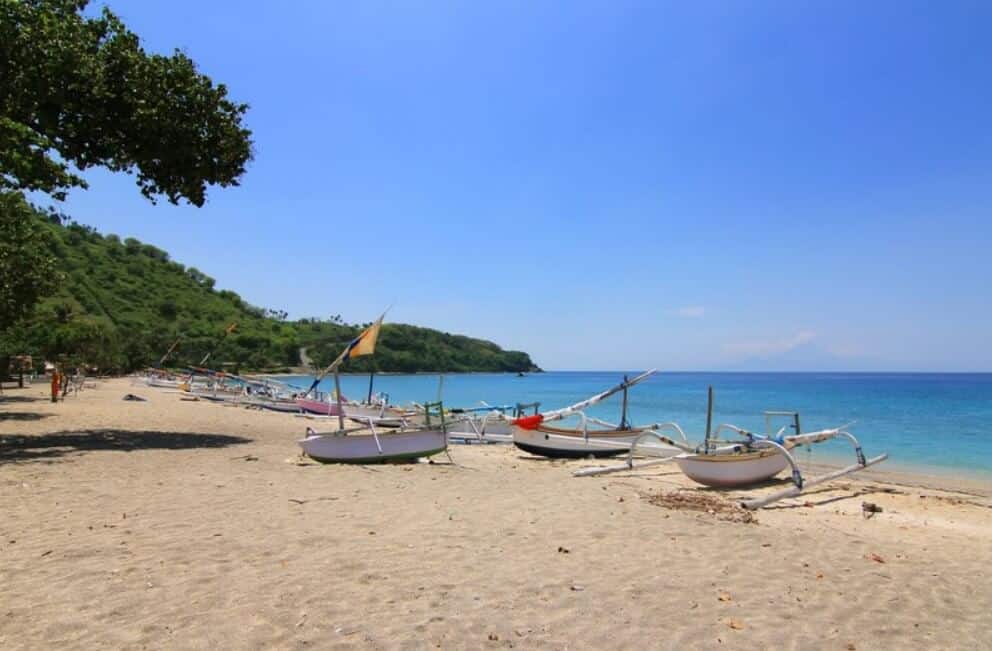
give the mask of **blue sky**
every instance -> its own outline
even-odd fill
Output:
[[[992,5],[985,2],[576,2],[169,2],[109,2],[153,52],[182,48],[239,100],[249,102],[257,154],[240,188],[213,191],[204,209],[147,203],[127,176],[91,173],[91,190],[73,192],[64,209],[81,222],[153,243],[258,305],[288,310],[294,316],[342,314],[349,321],[369,321],[392,302],[391,319],[479,336],[528,352],[545,368],[992,370],[992,221],[992,38]]]

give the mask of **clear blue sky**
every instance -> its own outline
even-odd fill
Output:
[[[507,347],[528,350],[543,367],[561,369],[837,368],[911,370],[992,370],[992,57],[992,4],[985,2],[463,2],[153,2],[118,0],[109,4],[154,52],[182,48],[239,100],[249,102],[257,154],[240,188],[213,191],[204,209],[147,203],[127,176],[90,173],[91,190],[73,192],[65,210],[86,224],[153,243],[253,302],[301,316],[341,314],[349,321],[369,321],[392,302],[391,319],[489,338]]]

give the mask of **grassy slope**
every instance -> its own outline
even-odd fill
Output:
[[[173,365],[194,363],[216,347],[227,324],[238,322],[237,330],[223,340],[212,359],[214,363],[236,365],[241,370],[276,369],[299,365],[299,347],[306,347],[310,358],[324,364],[361,328],[328,321],[286,321],[283,316],[248,304],[232,291],[215,291],[211,277],[170,260],[165,252],[132,239],[122,242],[114,235],[103,236],[89,228],[73,225],[66,227],[45,222],[54,237],[54,246],[67,279],[56,296],[45,299],[32,329],[41,332],[46,322],[78,320],[96,324],[108,334],[104,348],[111,348],[101,365],[135,369],[155,362],[179,335],[182,342],[170,361]],[[383,329],[375,357],[349,362],[349,370],[366,370],[373,362],[380,371],[529,371],[535,367],[526,353],[502,350],[495,343],[408,325],[387,324]]]

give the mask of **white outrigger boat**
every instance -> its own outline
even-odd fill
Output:
[[[513,443],[513,438],[511,421],[524,416],[527,411],[533,409],[536,415],[539,403],[519,403],[514,406],[494,406],[483,403],[481,407],[449,409],[448,413],[452,422],[446,427],[449,442],[490,444],[499,443]],[[513,416],[508,416],[506,412],[511,412]]]
[[[346,429],[344,423],[347,412],[341,393],[338,368],[346,359],[373,353],[380,328],[385,314],[347,345],[341,353],[313,382],[302,397],[306,398],[314,392],[320,381],[330,373],[334,374],[336,416],[338,420],[338,431],[319,433],[308,427],[305,438],[298,441],[305,454],[320,462],[365,464],[409,460],[432,456],[447,450],[448,437],[445,431],[444,411],[441,402],[424,404],[424,425],[408,429],[406,421],[398,423],[399,428],[382,433],[376,428],[391,424],[382,416],[387,404],[378,405],[379,415],[361,416],[354,412],[348,418],[365,423],[359,427]],[[441,421],[439,428],[432,427],[430,418],[435,408]]]
[[[427,406],[426,423],[422,428],[393,430],[386,432],[379,432],[374,418],[369,418],[364,426],[327,433],[318,433],[307,427],[306,437],[298,442],[306,456],[325,463],[345,463],[364,464],[409,461],[438,454],[447,450],[448,439],[445,429],[442,403],[431,403]],[[431,427],[430,416],[436,407],[440,420],[440,428]]]
[[[657,372],[652,369],[632,379],[626,379],[620,384],[583,401],[562,409],[517,418],[511,421],[512,441],[520,449],[535,455],[554,458],[575,458],[615,456],[629,450],[632,444],[644,433],[650,431],[659,425],[631,426],[627,419],[627,390]],[[585,415],[585,409],[619,392],[623,392],[622,414],[620,424],[614,424]],[[579,428],[572,428],[551,426],[548,422],[574,417],[580,418]],[[590,423],[598,427],[591,429]]]
[[[765,411],[769,433],[760,435],[729,424],[722,424],[711,434],[713,395],[710,387],[707,415],[706,436],[703,445],[692,447],[678,425],[671,423],[644,432],[630,445],[625,463],[605,467],[581,469],[575,472],[574,476],[590,476],[637,469],[672,462],[690,479],[705,486],[721,488],[740,488],[754,485],[771,479],[787,468],[791,469],[792,487],[764,497],[741,501],[741,505],[749,509],[756,509],[784,498],[797,495],[810,487],[866,468],[886,460],[889,455],[883,454],[867,460],[859,441],[842,427],[802,433],[798,412]],[[805,479],[791,450],[799,446],[816,444],[836,438],[846,438],[854,447],[857,463],[818,477]],[[771,418],[787,416],[793,421],[774,434],[770,433]],[[718,437],[725,430],[738,435],[738,440],[723,440]],[[662,457],[640,462],[634,460],[636,455]],[[679,435],[678,440],[661,432],[669,428]],[[795,433],[784,433],[791,428]]]

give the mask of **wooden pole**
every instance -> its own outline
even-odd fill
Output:
[[[336,397],[338,412],[339,429],[343,431],[344,427],[342,398],[339,380],[339,373],[336,367],[334,373],[334,378]]]
[[[710,440],[712,423],[713,401],[713,386],[708,386],[708,400],[706,421],[706,425],[704,445],[704,449],[708,454],[710,447]]]
[[[623,390],[622,409],[622,415],[619,427],[620,430],[625,430],[629,429],[627,418],[628,408],[628,389],[626,386]],[[625,386],[628,381],[628,377],[625,373],[623,381]]]
[[[888,458],[888,453],[867,460],[864,465],[855,464],[827,474],[809,479],[804,482],[802,489],[794,486],[760,498],[742,501],[741,506],[746,509],[755,510],[785,498],[797,496],[810,487],[823,483],[882,462]]]
[[[368,394],[367,399],[367,404],[371,404],[372,396],[373,392],[373,388],[374,370],[370,371],[369,380]]]
[[[181,337],[176,339],[174,343],[170,346],[166,352],[159,361],[157,367],[161,367],[164,363],[181,341]]]

